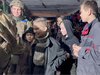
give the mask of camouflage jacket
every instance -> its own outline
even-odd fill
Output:
[[[32,27],[32,23],[26,19],[24,20],[23,20],[19,22],[18,21],[16,26],[18,30],[17,32],[21,38],[22,36],[26,30],[30,27]]]
[[[0,48],[0,74],[4,71],[9,63],[11,55],[12,54],[19,54],[23,53],[25,49],[23,48],[25,48],[24,44],[22,40],[17,34],[16,22],[9,16],[7,15],[9,14],[4,13],[0,8],[0,37],[4,39],[5,40],[1,43]]]
[[[21,38],[23,34],[29,27],[32,27],[32,23],[33,22],[29,21],[22,16],[20,17],[22,18],[16,18],[12,15],[10,15],[16,22],[17,31],[17,35],[18,33]]]

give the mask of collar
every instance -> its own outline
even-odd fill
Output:
[[[86,29],[92,25],[93,25],[96,20],[96,23],[98,19],[97,18],[92,21],[93,22],[88,23],[86,27],[84,28]]]
[[[23,16],[17,17],[12,16],[13,19],[17,22],[21,21],[25,18],[21,17]]]
[[[52,45],[53,45],[51,41],[52,41],[52,38],[50,36],[47,40],[47,47],[52,47]]]
[[[100,20],[97,18],[92,21],[92,26],[96,24],[94,23],[96,23]]]
[[[94,25],[96,25],[94,24],[98,22],[98,19],[97,18],[95,19],[91,22],[88,24],[86,24],[83,30],[81,35],[87,35],[89,32],[90,28]]]

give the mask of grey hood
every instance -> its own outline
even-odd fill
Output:
[[[74,36],[73,32],[72,23],[68,20],[63,20],[62,22],[64,25],[68,35],[69,36],[65,39],[70,39]]]
[[[79,45],[79,41],[78,40],[73,33],[73,31],[72,24],[70,20],[65,20],[61,22],[64,24],[64,25],[68,35],[67,39],[65,36],[62,36],[62,43],[65,49],[66,50],[68,50],[66,51],[72,54],[70,55],[74,56],[73,51],[72,45],[75,44]],[[72,57],[75,59],[77,57]],[[71,51],[72,52],[70,52],[70,51]]]

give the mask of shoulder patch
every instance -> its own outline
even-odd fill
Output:
[[[23,22],[27,22],[27,20],[22,20]]]

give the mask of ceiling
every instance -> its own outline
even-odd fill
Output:
[[[63,14],[66,15],[67,15],[71,14],[75,12],[79,9],[79,5],[85,0],[21,0],[23,1],[25,5],[29,10],[26,11],[28,14],[30,9],[31,14],[34,16],[42,16],[51,17]],[[13,0],[5,0],[9,3]],[[98,0],[99,8],[100,6],[100,0]]]

